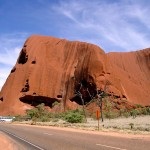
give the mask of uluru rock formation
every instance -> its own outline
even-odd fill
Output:
[[[95,96],[97,91],[103,91],[106,86],[108,95],[114,95],[115,97],[114,101],[119,105],[129,105],[140,104],[144,106],[150,105],[150,49],[147,49],[133,52],[113,53],[105,53],[102,49],[95,45],[83,42],[73,41],[69,41],[52,37],[45,36],[33,35],[27,39],[21,51],[15,66],[12,69],[0,93],[0,114],[24,114],[26,110],[31,108],[43,102],[47,108],[52,111],[62,111],[68,108],[76,108],[82,104],[80,97],[77,95],[77,91],[81,92],[85,103],[91,102],[91,97]],[[59,104],[55,108],[55,101]]]

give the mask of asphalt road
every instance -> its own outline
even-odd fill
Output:
[[[20,150],[72,150],[150,150],[150,139],[136,138],[131,138],[105,135],[82,132],[70,131],[62,130],[55,128],[49,127],[51,128],[43,128],[35,126],[29,126],[10,124],[0,123],[0,130],[8,135],[19,144]]]

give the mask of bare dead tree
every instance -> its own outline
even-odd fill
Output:
[[[81,92],[79,90],[77,93],[76,91],[76,95],[80,97],[82,103],[83,111],[85,118],[86,123],[87,121],[87,116],[86,115],[84,103],[85,103]]]
[[[83,112],[86,120],[87,122],[87,118],[85,108],[85,101],[83,97],[83,92],[82,94],[83,90],[85,93],[85,90],[88,94],[91,100],[95,97],[90,93],[90,92],[88,88],[88,87],[83,86],[83,85],[80,81],[79,85],[80,83],[80,86],[78,90],[78,91],[75,92],[77,96],[79,96],[81,100],[83,109]]]
[[[106,95],[106,91],[107,85],[108,84],[106,81],[104,88],[104,90],[102,91],[97,89],[97,104],[99,107],[101,115],[101,119],[103,123],[104,120],[103,115],[103,99]]]

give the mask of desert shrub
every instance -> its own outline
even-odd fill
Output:
[[[52,113],[52,118],[55,119],[53,118],[58,119],[63,119],[64,120],[66,113],[64,112],[60,113]]]
[[[126,111],[123,113],[124,118],[125,116],[127,119],[130,115],[130,112]]]
[[[35,108],[27,110],[26,109],[27,116],[31,117],[31,119],[35,118],[36,117],[37,119],[38,115],[38,110]]]
[[[134,126],[133,122],[132,124],[131,122],[129,125],[131,129],[132,130]]]
[[[50,120],[50,118],[46,115],[42,116],[40,119],[40,121],[45,122],[49,122]]]
[[[135,107],[138,108],[142,108],[142,105],[139,104],[135,104]]]
[[[39,105],[38,105],[34,108],[26,111],[28,117],[29,116],[32,120],[34,122],[39,121],[46,122],[50,120],[50,116],[51,114],[44,108],[44,104],[43,103]]]
[[[150,107],[144,107],[143,109],[142,107],[141,113],[144,115],[150,115]]]
[[[23,121],[27,121],[31,119],[30,117],[25,115],[25,116],[18,115],[14,117],[13,120],[13,121],[17,121],[22,122]]]
[[[82,112],[77,109],[78,110],[71,110],[67,112],[66,112],[65,116],[65,120],[68,122],[73,123],[79,123],[83,122],[84,117],[83,112]]]
[[[150,115],[150,107],[144,107],[139,109],[140,115]]]
[[[104,114],[105,118],[112,119],[117,118],[118,117],[118,113],[117,112],[109,111],[105,111]]]
[[[136,109],[134,109],[130,111],[130,115],[134,118],[138,117],[136,116],[139,115],[140,112]]]
[[[22,116],[20,115],[19,115],[15,116],[16,117],[12,120],[15,121],[20,121],[21,123],[22,119]]]
[[[57,106],[55,105],[59,105],[61,104],[57,101],[56,100],[53,104],[52,102],[52,107]]]
[[[146,107],[146,109],[149,116],[150,114],[150,106],[148,107]]]
[[[144,115],[148,115],[148,113],[146,109],[147,108],[142,108],[140,111],[140,113]]]

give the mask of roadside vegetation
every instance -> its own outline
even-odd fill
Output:
[[[84,113],[82,109],[71,110],[65,111],[67,112],[57,113],[49,112],[46,108],[45,110],[45,106],[42,102],[42,104],[38,105],[34,108],[26,111],[26,115],[24,116],[19,116],[21,115],[15,116],[15,117],[14,121],[18,121],[31,120],[34,122],[46,122],[53,121],[57,122],[60,118],[61,119],[67,122],[72,123],[81,123],[86,121],[86,119]],[[150,108],[149,106],[145,107],[140,106],[140,105],[134,109],[129,110],[125,109],[121,109],[118,111],[113,111],[112,106],[112,105],[109,101],[105,101],[105,109],[103,110],[104,118],[107,119],[114,119],[120,117],[126,117],[124,118],[132,117],[133,119],[137,117],[138,116],[146,115],[150,115]],[[96,119],[96,118],[95,114],[86,113],[87,117],[90,118]]]
[[[15,117],[14,121],[21,121],[28,120],[32,120],[32,124],[36,124],[36,122],[47,122],[52,121],[56,122],[60,119],[70,123],[81,123],[85,121],[83,120],[85,120],[83,111],[79,109],[73,110],[69,110],[65,112],[61,113],[55,113],[49,112],[49,111],[45,109],[43,102],[42,104],[38,105],[34,108],[26,111],[26,116],[20,116],[20,115]]]
[[[83,109],[69,110],[65,112],[61,113],[54,113],[50,112],[45,108],[44,104],[40,104],[35,107],[35,108],[28,110],[27,111],[25,116],[20,116],[20,115],[15,117],[14,121],[17,121],[31,124],[32,125],[46,125],[55,126],[74,127],[87,129],[91,129],[98,130],[96,116],[95,114],[92,115],[86,111],[86,115],[87,117],[86,119],[84,114]],[[104,103],[106,104],[105,108],[103,111],[104,122],[100,122],[100,130],[107,129],[124,130],[126,129],[134,131],[146,131],[150,132],[150,124],[148,120],[150,119],[149,117],[150,113],[150,107],[143,107],[139,105],[134,109],[129,110],[125,109],[121,109],[121,110],[117,112],[112,110],[112,105],[107,99]],[[140,121],[145,118],[149,119],[146,119],[146,123],[144,124],[145,121]]]

